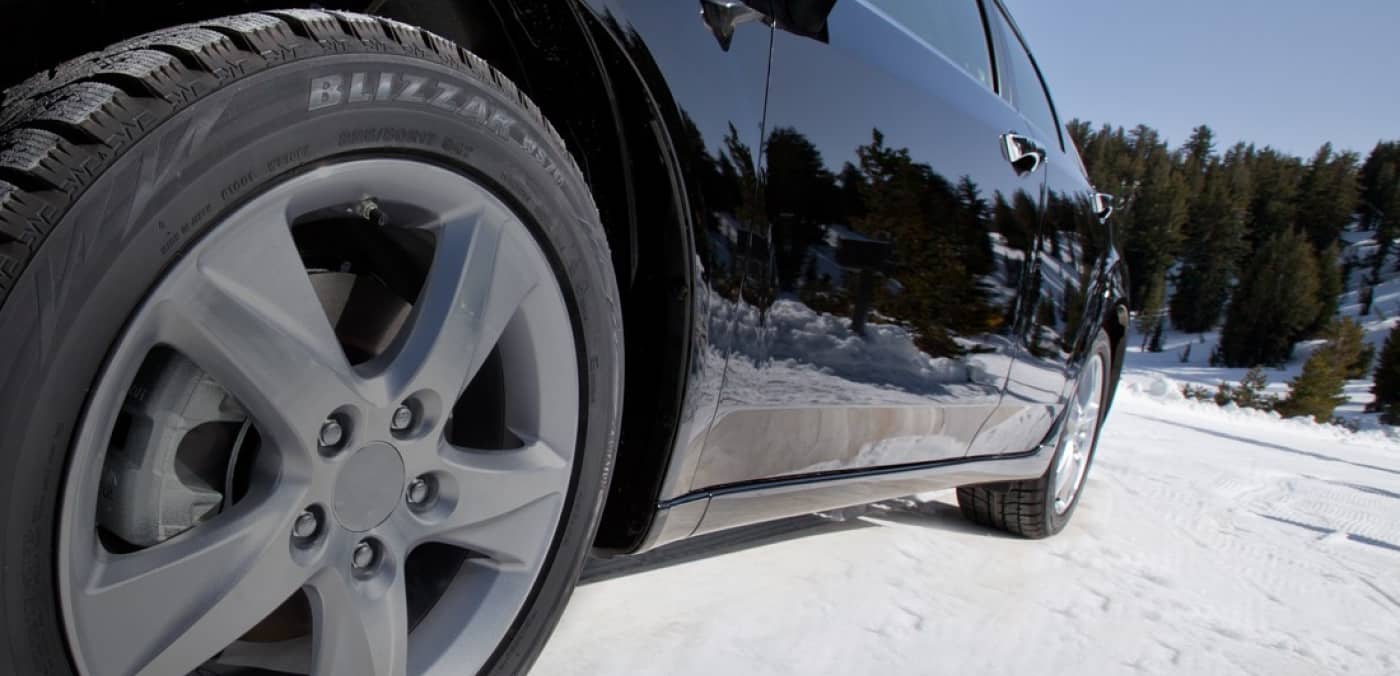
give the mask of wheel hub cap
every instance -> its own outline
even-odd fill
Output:
[[[1098,422],[1105,383],[1105,368],[1102,356],[1096,354],[1090,358],[1081,371],[1069,408],[1062,432],[1055,470],[1054,493],[1054,509],[1057,514],[1064,514],[1072,506],[1085,478],[1098,429]]]
[[[388,444],[376,442],[356,451],[339,473],[335,489],[334,512],[343,527],[353,532],[364,532],[382,523],[397,506],[404,482],[404,463],[398,451]]]

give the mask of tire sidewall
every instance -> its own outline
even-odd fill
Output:
[[[0,493],[6,509],[0,524],[0,605],[10,646],[0,651],[0,672],[45,674],[70,672],[55,584],[56,532],[66,459],[87,395],[126,322],[166,270],[235,208],[285,178],[326,164],[363,157],[396,156],[417,159],[467,174],[490,188],[520,215],[550,258],[570,306],[580,353],[581,425],[572,487],[550,557],[522,614],[488,670],[512,674],[528,667],[557,619],[591,543],[612,462],[620,413],[622,350],[616,291],[592,200],[564,150],[521,100],[467,72],[410,56],[350,53],[316,57],[276,66],[224,86],[163,121],[93,177],[86,167],[72,167],[73,179],[88,182],[15,283],[0,312]],[[357,72],[374,82],[383,73],[424,80],[419,95],[315,107],[317,78],[340,77],[347,88]],[[485,104],[486,114],[459,112],[473,98]]]

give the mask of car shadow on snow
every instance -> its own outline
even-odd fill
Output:
[[[901,525],[916,526],[957,533],[1013,540],[1025,539],[1003,531],[991,529],[968,521],[955,504],[939,501],[916,501],[909,498],[872,504],[866,515],[877,521],[887,521]]]
[[[967,521],[955,505],[937,501],[923,502],[905,498],[849,508],[822,515],[807,515],[732,529],[690,538],[638,555],[590,559],[579,581],[585,584],[646,572],[800,538],[822,536],[855,529],[887,527],[891,524],[922,527],[961,533],[1019,540],[1014,536],[982,527]]]

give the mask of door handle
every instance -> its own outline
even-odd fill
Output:
[[[701,10],[701,17],[724,51],[729,50],[735,30],[742,24],[769,20],[768,16],[740,0],[700,0]]]
[[[1009,132],[1001,136],[1003,150],[1006,158],[1015,169],[1019,175],[1027,175],[1035,172],[1042,166],[1047,156],[1045,149],[1028,136]]]
[[[1115,200],[1114,196],[1107,193],[1097,192],[1092,195],[1092,207],[1095,215],[1102,221],[1106,221],[1113,213]]]

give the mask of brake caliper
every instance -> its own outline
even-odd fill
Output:
[[[119,427],[105,464],[98,513],[99,524],[126,542],[141,547],[158,544],[218,514],[230,489],[236,451],[248,434],[247,414],[230,394],[192,362],[174,351],[161,351],[145,363],[124,404],[125,435]]]

